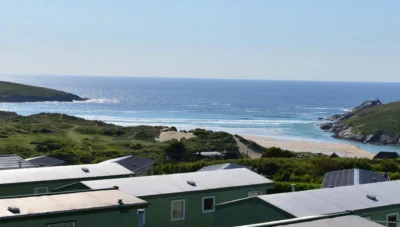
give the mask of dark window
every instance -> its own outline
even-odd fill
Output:
[[[203,212],[210,212],[214,211],[215,199],[215,197],[206,197],[204,198],[203,199]]]

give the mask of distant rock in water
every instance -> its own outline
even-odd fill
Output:
[[[52,89],[40,87],[26,85],[15,83],[0,81],[0,102],[33,102],[54,101],[63,102],[82,101],[89,100],[86,98],[82,98],[76,95],[69,93]]]
[[[400,146],[400,119],[399,115],[400,111],[400,102],[396,102],[387,104],[383,104],[379,99],[366,101],[352,109],[350,112],[334,115],[327,118],[330,122],[323,123],[319,124],[320,129],[333,133],[332,137],[336,138],[376,144],[388,144]]]

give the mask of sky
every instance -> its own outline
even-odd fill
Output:
[[[44,75],[134,76],[139,77],[229,78],[238,79],[293,80],[352,81],[400,81],[400,0],[336,0],[332,1],[310,0],[203,0],[199,1],[185,0],[34,0],[0,0],[0,74],[5,75],[23,74]]]

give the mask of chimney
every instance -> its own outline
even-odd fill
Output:
[[[293,192],[297,191],[296,190],[296,184],[293,184],[291,185],[292,191]]]
[[[18,164],[19,168],[22,168],[22,161],[20,160],[18,160]]]
[[[139,209],[137,210],[138,220],[138,227],[144,227],[145,221],[145,209]]]

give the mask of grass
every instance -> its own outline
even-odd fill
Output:
[[[65,160],[67,164],[96,163],[108,159],[131,154],[137,155],[154,160],[159,163],[164,163],[166,151],[173,149],[179,145],[184,152],[189,155],[202,149],[207,145],[213,150],[220,151],[235,149],[236,142],[231,140],[232,135],[225,133],[206,131],[204,135],[190,139],[188,139],[183,142],[175,141],[158,142],[154,139],[159,136],[162,126],[146,126],[124,127],[106,123],[99,121],[91,121],[67,115],[44,113],[27,116],[19,116],[14,113],[0,111],[0,154],[6,154],[15,153],[25,158],[40,155],[46,155],[56,157]]]
[[[400,102],[394,102],[372,108],[367,109],[356,112],[354,117],[346,120],[343,122],[347,125],[351,125],[355,133],[370,134],[385,133],[394,136],[400,136]]]

